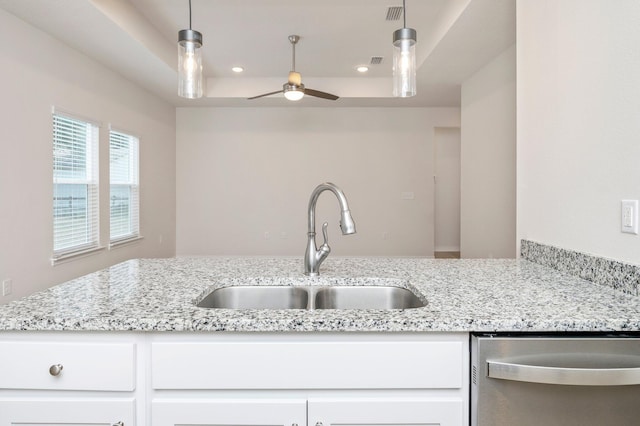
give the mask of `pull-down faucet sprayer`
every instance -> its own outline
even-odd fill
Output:
[[[339,202],[341,210],[341,217],[340,226],[343,235],[347,235],[356,233],[355,224],[350,212],[347,200],[342,190],[332,183],[327,182],[319,185],[315,188],[311,195],[308,208],[308,242],[304,258],[305,275],[314,276],[319,275],[319,267],[329,254],[331,249],[328,244],[327,228],[328,224],[325,222],[322,229],[324,242],[320,249],[316,248],[315,234],[315,210],[317,201],[319,196],[323,191],[328,190],[334,193]]]

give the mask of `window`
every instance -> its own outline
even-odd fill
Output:
[[[137,137],[111,130],[110,135],[110,240],[111,244],[139,237],[139,219],[138,148],[139,142]]]
[[[53,262],[59,259],[97,248],[99,243],[98,180],[98,125],[54,112],[53,117],[53,215],[54,247]]]

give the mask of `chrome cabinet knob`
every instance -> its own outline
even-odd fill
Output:
[[[63,369],[63,365],[61,364],[53,364],[55,365],[51,365],[49,369],[49,373],[53,376],[59,376]]]

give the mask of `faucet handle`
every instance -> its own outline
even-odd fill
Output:
[[[327,228],[329,223],[325,222],[322,227],[322,231],[324,240],[323,244],[321,245],[316,253],[316,259],[319,265],[328,256],[331,251],[331,249],[328,243],[328,235]]]
[[[324,241],[323,246],[326,245],[328,245],[328,233],[327,229],[328,227],[328,223],[326,222],[324,222],[322,226],[322,232]]]

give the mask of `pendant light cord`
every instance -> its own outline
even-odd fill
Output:
[[[189,0],[189,28],[191,31],[192,27],[192,22],[191,5],[191,0]]]

